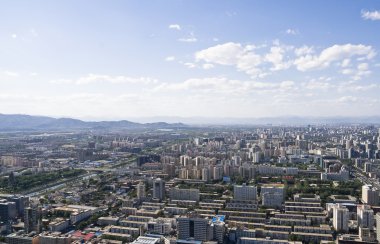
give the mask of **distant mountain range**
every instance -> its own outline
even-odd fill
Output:
[[[0,114],[0,131],[7,131],[30,130],[61,130],[84,129],[91,129],[95,130],[108,129],[165,129],[179,128],[186,127],[186,125],[179,123],[168,123],[164,122],[146,123],[138,123],[125,120],[115,121],[103,121],[93,122],[83,121],[78,119],[66,118],[55,118],[43,116],[36,116],[16,114]]]
[[[303,116],[290,116],[268,117],[255,118],[249,117],[244,118],[224,117],[215,118],[211,117],[171,117],[167,116],[165,117],[155,117],[135,118],[132,120],[144,123],[154,121],[164,121],[168,123],[181,121],[180,122],[190,125],[247,125],[245,126],[254,125],[266,125],[270,124],[275,125],[314,125],[329,124],[333,125],[348,124],[373,124],[380,125],[380,116],[356,116],[358,117],[350,116]]]
[[[232,118],[228,117],[220,118],[196,117],[162,117],[136,118],[133,120],[141,122],[132,122],[127,120],[111,121],[99,121],[95,122],[69,118],[55,118],[44,116],[37,116],[14,114],[0,114],[0,131],[51,130],[72,130],[79,129],[104,130],[109,129],[113,130],[126,129],[167,129],[184,128],[190,125],[201,126],[230,126],[234,125],[239,126],[266,125],[305,125],[309,124],[313,125],[330,124],[334,125],[347,124],[371,124],[380,125],[380,116],[354,117],[299,117],[295,116],[281,117],[253,118]],[[164,122],[151,122],[153,121],[166,121]],[[183,123],[178,123],[179,120]]]

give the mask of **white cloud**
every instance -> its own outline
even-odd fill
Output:
[[[295,35],[299,34],[298,30],[292,29],[290,28],[286,30],[285,33],[291,35]]]
[[[197,42],[197,38],[193,37],[189,37],[187,38],[179,38],[178,41],[183,42]]]
[[[344,82],[338,86],[338,91],[342,93],[353,92],[361,92],[359,93],[365,92],[376,89],[380,88],[380,86],[376,84],[371,83],[373,84],[362,85],[358,85],[354,83],[346,82]]]
[[[337,101],[341,103],[353,103],[358,101],[358,98],[353,96],[344,96],[337,99]]]
[[[369,68],[368,63],[360,63],[357,67],[359,71],[363,71],[368,70],[368,66]]]
[[[367,76],[368,76],[372,73],[369,69],[369,67],[368,63],[361,63],[357,65],[357,70],[355,74],[352,78],[355,80],[359,80],[362,79],[362,77]]]
[[[189,42],[189,43],[193,42],[197,42],[199,40],[195,37],[194,32],[190,32],[186,37],[179,38],[178,41],[183,42]]]
[[[195,55],[196,60],[198,61],[202,60],[210,63],[214,63],[222,65],[233,65],[237,63],[240,57],[244,55],[244,49],[240,43],[237,43],[229,42],[227,43],[218,45],[196,52]]]
[[[188,68],[195,68],[196,66],[196,64],[189,62],[183,64]]]
[[[366,20],[380,20],[380,11],[372,11],[362,10],[361,13],[362,18]]]
[[[344,68],[348,67],[350,64],[351,60],[348,58],[344,59],[341,63],[341,67]]]
[[[180,83],[163,83],[154,88],[154,91],[162,92],[179,91],[198,93],[213,94],[229,94],[229,95],[237,93],[246,92],[248,89],[244,89],[248,83],[236,80],[230,80],[224,77],[207,77],[205,78],[194,78],[188,79]]]
[[[243,71],[252,76],[257,76],[262,72],[258,67],[261,63],[261,57],[253,52],[251,50],[251,46],[244,47],[239,43],[229,42],[227,43],[221,44],[199,51],[195,53],[195,58],[197,62],[204,61],[208,63],[212,63],[221,65],[236,66],[238,70]]]
[[[154,84],[158,82],[158,80],[150,77],[138,77],[116,76],[104,75],[94,74],[88,74],[88,75],[74,79],[61,79],[49,81],[54,84],[69,84],[84,85],[96,83],[100,83],[121,84]]]
[[[327,90],[333,87],[330,83],[322,81],[314,80],[312,80],[310,81],[304,85],[306,89],[311,90]]]
[[[39,35],[37,31],[33,28],[29,30],[30,34],[35,37],[38,37]]]
[[[228,17],[232,17],[237,15],[237,12],[235,11],[227,11],[225,12]]]
[[[178,24],[171,24],[169,25],[169,29],[179,30],[177,31],[181,30],[181,26]]]
[[[198,94],[205,94],[211,98],[215,95],[223,94],[231,98],[234,97],[246,96],[250,97],[252,93],[258,93],[262,94],[264,93],[281,94],[285,93],[286,94],[289,90],[296,89],[296,83],[293,81],[285,81],[273,83],[274,82],[268,82],[246,81],[231,79],[224,77],[208,77],[204,78],[191,78],[179,83],[162,83],[153,88],[153,91],[161,93],[164,92],[184,92],[187,94],[193,93]]]
[[[193,36],[188,36],[190,37],[179,38],[178,41],[183,42],[191,42],[189,43],[193,42],[197,42],[198,40],[197,38]]]
[[[359,63],[356,68],[346,68],[342,70],[341,71],[342,74],[347,75],[351,75],[351,78],[356,81],[362,79],[362,77],[367,76],[368,76],[373,72],[369,70],[369,64],[367,63]]]
[[[314,53],[314,48],[309,46],[303,45],[305,46],[299,47],[301,48],[296,48],[295,51],[296,56],[300,56]]]
[[[165,61],[174,61],[175,59],[175,57],[173,56],[169,56],[165,58]]]
[[[370,74],[369,65],[362,65],[356,69],[351,67],[357,65],[357,62],[365,63],[375,57],[376,53],[372,46],[348,44],[340,45],[335,45],[325,48],[317,54],[313,47],[304,45],[297,48],[293,46],[280,44],[280,40],[274,40],[272,46],[257,46],[252,44],[244,45],[240,43],[230,42],[213,46],[196,52],[194,56],[196,62],[202,62],[209,64],[231,66],[235,67],[239,71],[244,72],[254,78],[262,78],[274,73],[276,71],[287,70],[294,67],[300,71],[318,70],[330,67],[340,67],[344,69],[336,71],[346,75],[353,75],[353,79],[357,80]],[[268,53],[262,50],[269,48]]]
[[[293,81],[282,81],[280,84],[280,88],[285,89],[290,89],[294,87],[295,86],[295,82]]]
[[[349,75],[354,73],[354,70],[352,69],[344,69],[340,72],[345,75]]]
[[[318,55],[310,55],[310,54],[297,58],[294,62],[298,70],[302,71],[306,71],[316,69],[320,69],[324,68],[329,67],[331,63],[337,61],[355,56],[363,57],[366,59],[372,59],[376,54],[371,46],[367,46],[360,44],[356,45],[350,44],[346,44],[344,45],[334,45],[325,49]]]
[[[14,39],[18,38],[17,37],[17,34],[13,33],[12,35],[11,33],[11,37]]]
[[[288,69],[292,64],[291,62],[284,62],[283,60],[284,58],[285,48],[283,48],[279,46],[274,46],[270,48],[270,53],[268,53],[265,57],[266,61],[270,62],[274,65],[273,66],[271,69],[272,71]]]
[[[230,42],[213,46],[195,53],[195,60],[198,62],[202,61],[208,63],[231,66],[235,66],[238,71],[242,71],[255,78],[263,78],[269,74],[264,66],[265,63],[270,63],[273,65],[270,69],[271,71],[275,71],[287,69],[292,65],[292,62],[283,60],[285,59],[285,52],[293,48],[289,46],[280,46],[279,42],[275,42],[275,46],[271,46],[269,53],[262,55],[255,52],[257,50],[267,46],[243,45],[239,43]]]
[[[207,69],[211,69],[215,66],[212,64],[206,63],[202,65],[203,69],[209,70]]]
[[[3,75],[11,77],[18,77],[19,75],[19,73],[11,71],[5,70],[1,72]]]

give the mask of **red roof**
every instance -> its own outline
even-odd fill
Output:
[[[88,241],[94,237],[96,235],[93,233],[88,233],[86,234],[81,232],[81,231],[77,231],[73,233],[72,236],[78,238],[82,239],[86,241]]]

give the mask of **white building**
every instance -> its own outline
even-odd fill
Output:
[[[255,163],[259,163],[261,159],[261,152],[253,152],[252,155],[252,162]]]
[[[223,177],[223,173],[224,171],[222,166],[216,166],[216,168],[215,166],[213,170],[214,172],[214,180],[221,180]]]
[[[145,186],[144,182],[139,182],[139,184],[137,186],[137,197],[140,199],[142,199],[146,197]]]
[[[340,172],[329,172],[321,173],[321,180],[342,181],[347,181],[349,178],[349,170],[344,166],[343,165],[339,171]]]
[[[378,189],[372,187],[372,185],[363,185],[362,188],[362,202],[369,205],[377,205],[379,201],[379,190],[376,190]]]
[[[376,238],[379,243],[380,241],[380,213],[377,213],[375,219],[376,217]]]
[[[202,171],[202,180],[208,182],[210,179],[209,169],[207,168],[203,168]]]
[[[340,204],[336,204],[333,208],[333,227],[334,227],[336,231],[348,231],[348,230],[349,210],[347,208]]]

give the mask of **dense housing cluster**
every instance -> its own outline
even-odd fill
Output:
[[[190,127],[155,129],[115,130],[77,130],[61,132],[14,132],[0,133],[0,188],[0,228],[2,241],[9,243],[108,243],[163,244],[237,243],[241,244],[324,243],[334,242],[343,243],[375,243],[380,240],[380,130],[377,126],[363,125],[267,126],[250,127]]]

